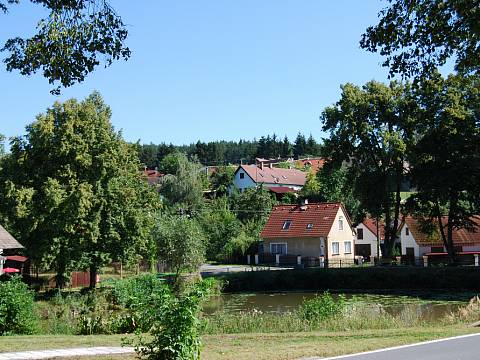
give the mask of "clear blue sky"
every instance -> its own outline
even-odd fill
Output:
[[[40,74],[27,78],[15,72],[9,74],[0,63],[0,133],[10,136],[24,134],[24,127],[56,100],[62,101],[72,97],[83,98],[94,90],[99,90],[113,111],[112,122],[117,130],[121,130],[128,141],[183,144],[196,141],[247,139],[273,133],[293,139],[298,132],[311,133],[319,140],[322,136],[319,116],[324,108],[337,100],[343,83],[352,82],[360,85],[372,79],[387,81],[387,70],[381,67],[382,58],[359,48],[359,40],[366,27],[376,23],[379,10],[387,5],[387,1],[375,0],[261,0],[227,1],[221,0],[125,1],[111,0],[113,6],[129,26],[128,45],[133,53],[128,62],[120,61],[108,68],[98,68],[85,82],[64,90],[59,97],[48,94],[51,87]],[[9,14],[0,16],[0,41],[2,45],[8,37],[33,33],[34,26],[42,14],[42,9],[25,0],[22,5],[12,6]]]

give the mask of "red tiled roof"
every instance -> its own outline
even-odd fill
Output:
[[[289,187],[283,186],[279,186],[275,187],[271,186],[273,187],[268,187],[266,188],[274,193],[279,194],[292,193],[296,192],[295,190]]]
[[[321,158],[314,158],[310,159],[302,159],[298,160],[302,163],[303,166],[310,166],[310,169],[315,173],[316,173],[321,169],[322,169],[326,161],[325,159]]]
[[[376,237],[377,235],[377,222],[374,218],[367,217],[362,222]],[[384,240],[385,234],[385,227],[383,221],[379,220],[380,240]]]
[[[415,240],[419,245],[426,246],[444,245],[443,244],[439,228],[434,234],[428,234],[422,231],[421,224],[418,219],[409,216],[404,218],[404,222],[402,223],[402,227],[406,224]],[[480,244],[480,216],[475,216],[470,219],[474,222],[475,226],[473,230],[461,229],[453,229],[453,241],[454,245],[461,245],[465,246],[478,245]],[[448,220],[447,215],[441,218],[446,233],[446,228]]]
[[[150,185],[154,185],[159,183],[160,182],[160,178],[164,176],[165,175],[156,170],[145,170],[141,173],[148,178],[147,179],[147,180]]]
[[[240,165],[239,169],[241,168],[251,177],[254,182],[259,183],[271,183],[288,185],[303,186],[305,185],[306,178],[306,174],[304,172],[294,169],[287,169],[264,166],[262,169],[256,165]]]
[[[338,210],[344,206],[340,203],[312,203],[304,206],[296,205],[280,205],[273,208],[269,218],[261,234],[261,238],[269,238],[324,237],[328,236]],[[291,220],[291,224],[288,230],[282,230],[283,226],[286,220]],[[343,210],[349,223],[351,222],[345,210]],[[313,224],[312,229],[307,229],[307,224]]]

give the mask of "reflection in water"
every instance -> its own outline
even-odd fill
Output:
[[[445,293],[433,294],[416,293],[408,295],[348,294],[344,294],[349,307],[361,310],[367,315],[382,312],[386,312],[395,316],[415,316],[427,320],[435,320],[455,311],[461,306],[465,305],[474,294],[468,293],[455,294]],[[255,310],[272,313],[280,313],[293,312],[304,300],[313,298],[317,293],[302,293],[240,294],[225,294],[211,299],[204,307],[204,313],[211,314],[220,311],[228,313],[248,312]],[[339,295],[333,293],[334,297]]]

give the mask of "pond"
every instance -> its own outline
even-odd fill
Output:
[[[368,315],[369,311],[375,312],[384,311],[396,317],[407,310],[416,314],[421,318],[427,320],[436,320],[456,311],[460,307],[466,305],[471,298],[477,294],[471,293],[425,293],[419,292],[406,294],[380,294],[348,293],[342,294],[346,297],[348,306],[362,308]],[[280,313],[293,312],[306,299],[310,299],[318,294],[314,292],[281,292],[275,293],[233,294],[224,294],[210,300],[204,307],[204,313],[210,315],[221,311],[229,313],[249,312],[255,310],[268,313]],[[338,297],[340,293],[333,293],[332,296]]]

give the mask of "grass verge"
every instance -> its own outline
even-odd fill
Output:
[[[232,359],[257,360],[266,360],[295,359],[311,356],[317,356],[324,357],[359,352],[453,336],[480,332],[480,329],[454,325],[456,326],[417,327],[390,329],[335,331],[323,331],[292,333],[265,333],[206,335],[202,337],[204,345],[202,353],[202,359],[213,360],[228,360]],[[102,336],[16,336],[0,338],[0,352],[14,351],[95,346],[120,346],[123,335],[106,335]],[[135,354],[115,355],[91,357],[82,357],[83,360],[105,360],[110,359],[115,360],[136,359]]]

